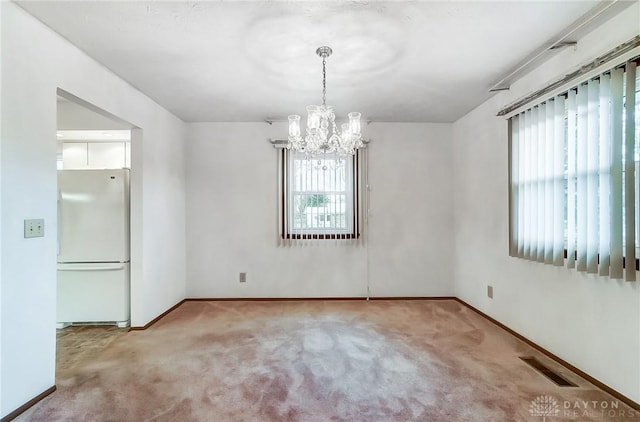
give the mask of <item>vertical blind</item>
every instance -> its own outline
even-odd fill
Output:
[[[638,184],[638,117],[636,107],[636,61],[629,61],[624,66],[613,69],[570,89],[564,94],[553,97],[512,117],[510,121],[510,175],[511,221],[510,252],[512,256],[601,275],[631,281],[636,280],[636,221],[638,214],[636,195]]]

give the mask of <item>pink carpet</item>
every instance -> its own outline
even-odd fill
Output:
[[[186,302],[146,331],[111,332],[95,347],[96,337],[86,343],[59,340],[57,391],[20,416],[17,420],[50,421],[429,421],[569,421],[640,420],[640,414],[549,359],[455,301],[394,301]],[[579,386],[574,388],[560,388],[520,360],[518,356],[534,356]],[[78,353],[93,344],[90,353]]]

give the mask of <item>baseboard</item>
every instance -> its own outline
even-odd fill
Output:
[[[56,391],[56,386],[54,385],[30,400],[10,413],[0,419],[0,422],[6,422],[10,421],[14,419],[34,405],[41,400],[55,391]]]
[[[455,300],[456,298],[452,296],[428,296],[424,297],[402,296],[380,296],[378,297],[370,297],[370,300]]]
[[[161,319],[176,309],[185,302],[208,301],[332,301],[377,300],[454,300],[457,298],[450,296],[422,297],[408,297],[404,296],[398,297],[370,297],[370,298],[359,296],[361,297],[306,297],[270,298],[265,297],[261,298],[251,297],[253,298],[242,298],[238,297],[230,298],[185,298],[143,326],[131,326],[128,331],[141,331],[147,329],[156,323]]]
[[[619,392],[593,377],[554,354],[505,325],[464,301],[456,297],[455,300],[484,318],[501,328],[520,340],[539,351],[548,357],[586,380],[597,387],[619,400],[623,402],[640,413],[640,404],[629,398]]]
[[[189,298],[185,299],[186,302],[193,301],[260,301],[258,302],[267,301],[317,301],[340,300],[365,300],[365,297],[311,297],[307,298],[303,297],[284,297],[280,298],[276,297],[253,297],[249,298],[237,297],[227,297],[223,298],[211,297],[206,298]]]
[[[356,297],[285,297],[279,298],[269,297],[255,298],[257,297],[247,298],[238,297],[230,298],[216,298],[212,297],[208,298],[188,298],[184,300],[185,302],[192,301],[351,301],[374,300],[455,300],[456,298],[452,296],[386,296],[374,297],[358,296]]]
[[[146,330],[157,322],[164,317],[176,309],[186,301],[186,299],[183,299],[177,303],[173,306],[143,326],[131,326],[128,331],[135,331]]]

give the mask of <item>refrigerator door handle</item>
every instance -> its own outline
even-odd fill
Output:
[[[58,264],[57,269],[59,271],[113,271],[122,270],[126,267],[121,263],[115,263],[113,264]]]

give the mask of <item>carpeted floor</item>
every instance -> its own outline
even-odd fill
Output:
[[[627,406],[547,358],[455,301],[395,301],[186,302],[146,331],[123,332],[96,328],[59,333],[58,352],[57,391],[17,418],[21,421],[378,421],[536,421],[639,420],[640,416]],[[559,387],[520,360],[518,356],[535,356],[579,387]],[[84,339],[94,336],[90,351],[81,352]]]

